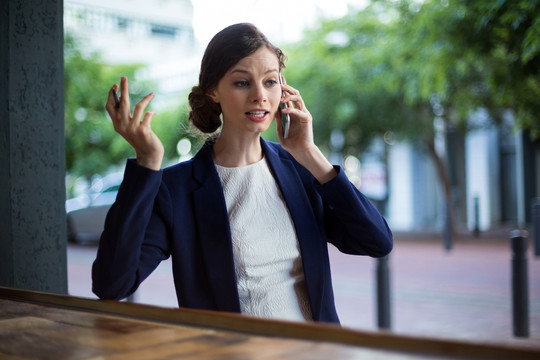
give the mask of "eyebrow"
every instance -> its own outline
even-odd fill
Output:
[[[251,74],[251,72],[247,70],[239,69],[235,69],[231,71],[231,74],[236,73],[240,73]],[[270,73],[275,72],[279,74],[279,71],[276,69],[269,69],[264,73],[265,75]]]

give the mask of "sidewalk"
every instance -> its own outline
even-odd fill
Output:
[[[531,240],[528,249],[530,333],[529,338],[514,338],[512,329],[511,280],[511,255],[507,229],[481,234],[478,239],[466,234],[454,239],[453,249],[449,251],[444,250],[441,237],[436,234],[395,234],[395,244],[390,260],[392,331],[404,335],[414,335],[502,343],[520,343],[540,348],[540,258],[534,257]],[[330,245],[330,252],[337,309],[343,326],[363,330],[377,330],[376,321],[375,281],[376,259],[346,255],[340,253]],[[68,245],[68,271],[69,291],[71,295],[96,298],[91,292],[90,269],[97,248],[72,245]],[[172,278],[170,261],[166,261],[142,284],[135,296],[136,302],[169,307],[177,306]]]
[[[511,278],[511,257],[508,233],[504,231],[492,234],[482,234],[479,239],[468,235],[455,240],[452,251],[444,250],[441,236],[418,234],[395,234],[395,246],[390,258],[392,309],[392,331],[402,334],[484,341],[526,343],[540,347],[540,258],[533,258],[531,244],[528,254],[530,309],[530,337],[524,340],[514,338],[512,329]],[[354,257],[333,253],[334,282],[337,304],[344,326],[376,330],[375,321],[376,311],[374,282],[376,261],[372,259],[357,261]]]

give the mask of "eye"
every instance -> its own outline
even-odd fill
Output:
[[[273,80],[268,80],[266,83],[267,86],[269,87],[273,87],[277,85],[278,83],[277,81],[272,79]]]
[[[248,81],[243,80],[241,81],[237,81],[233,84],[237,87],[247,87],[249,85]]]

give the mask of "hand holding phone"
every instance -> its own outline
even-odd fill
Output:
[[[284,131],[284,135],[283,136],[285,139],[288,138],[290,125],[290,116],[289,114],[285,114],[281,112],[281,118],[282,126]],[[280,85],[284,85],[284,79],[281,73],[279,73],[279,81]],[[287,103],[281,103],[281,101],[279,106],[281,110],[288,108],[288,107]],[[285,94],[282,90],[282,97],[286,95]]]

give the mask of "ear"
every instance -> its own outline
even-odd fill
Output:
[[[213,89],[208,92],[207,93],[206,95],[210,97],[214,102],[219,104],[219,102],[220,102],[215,90],[216,89]]]

